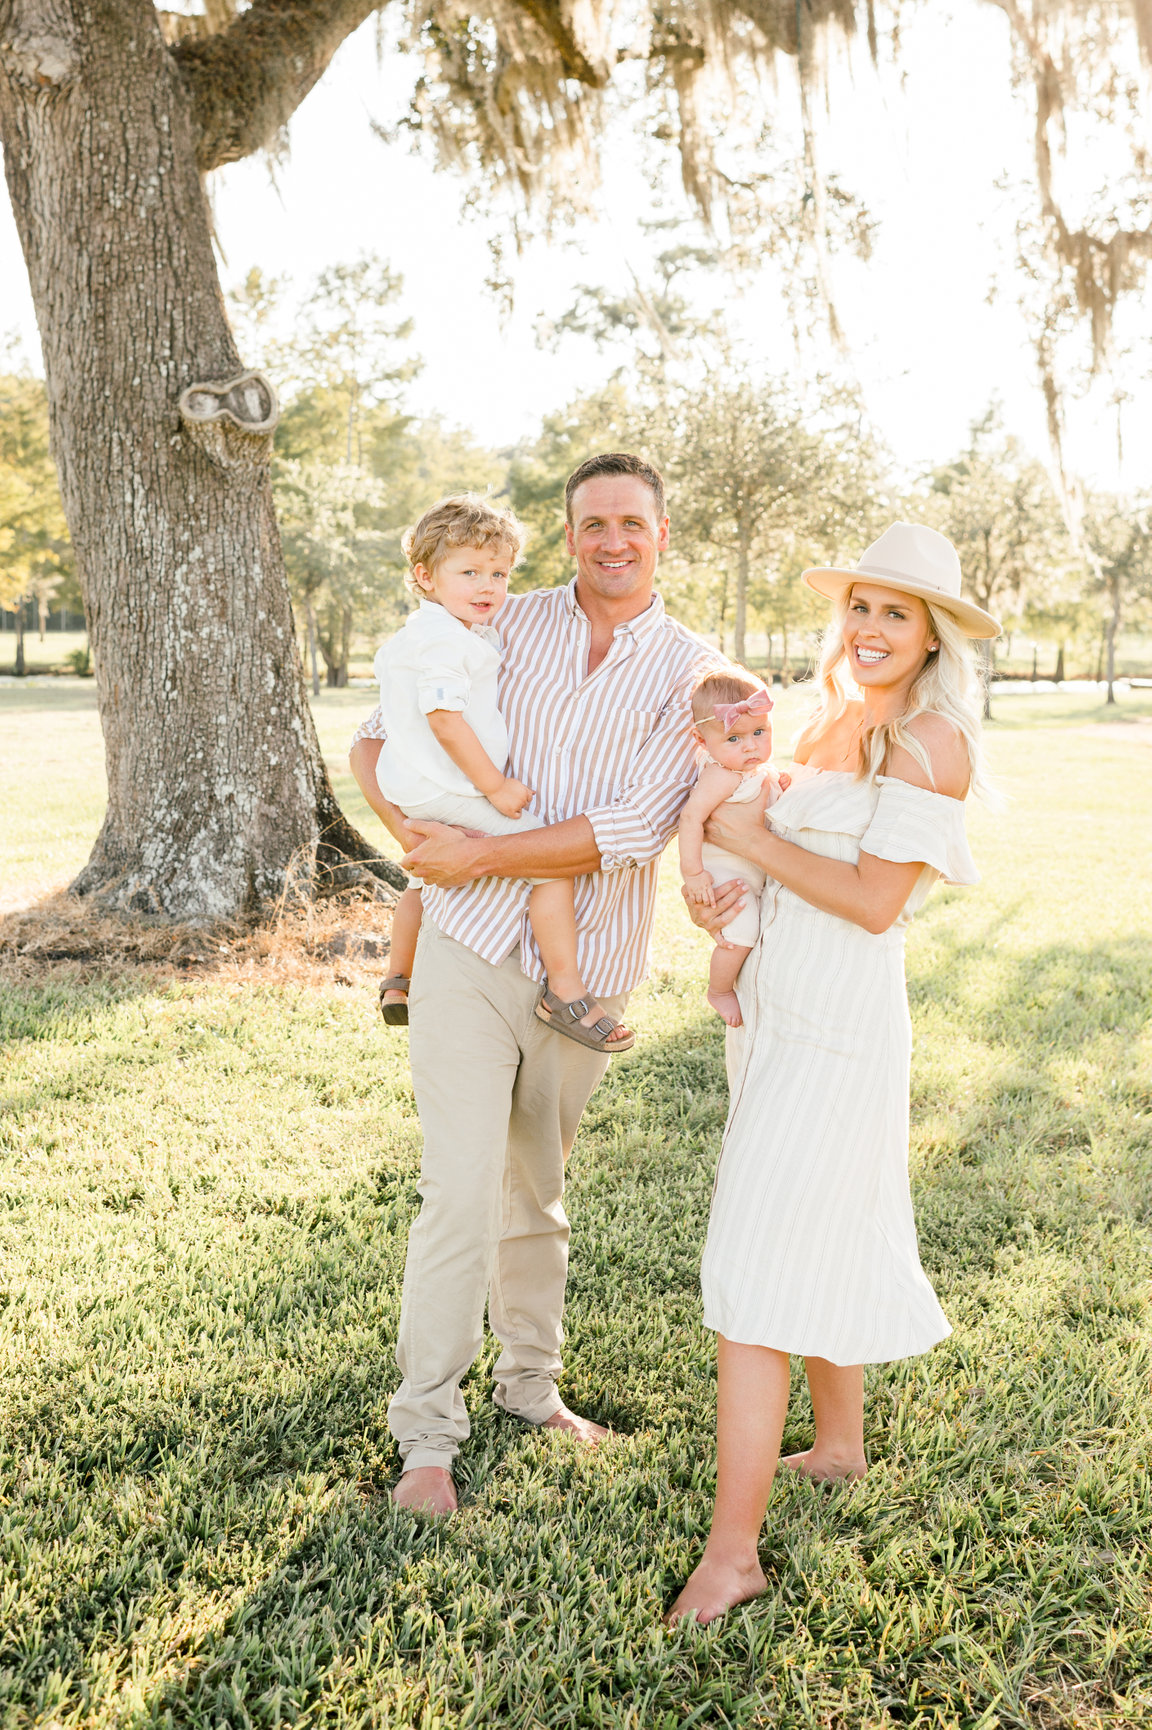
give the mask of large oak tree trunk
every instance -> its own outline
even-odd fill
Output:
[[[109,808],[92,856],[74,887],[130,909],[193,920],[253,911],[278,896],[291,878],[308,884],[339,859],[377,857],[342,817],[331,790],[304,691],[269,484],[270,434],[249,432],[225,417],[198,425],[181,418],[180,395],[193,383],[234,379],[242,369],[220,294],[186,88],[147,0],[0,0],[0,138],[43,342],[54,450],[89,623],[107,757]]]

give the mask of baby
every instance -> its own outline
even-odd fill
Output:
[[[688,900],[714,906],[714,887],[739,877],[749,888],[747,904],[723,930],[710,962],[708,1001],[730,1027],[743,1025],[734,987],[738,974],[759,934],[759,895],[764,886],[765,872],[758,866],[703,840],[704,824],[722,804],[754,802],[767,790],[765,810],[778,799],[783,784],[770,762],[773,729],[769,717],[773,702],[765,686],[741,668],[707,673],[698,681],[691,696],[696,738],[704,752],[697,780],[682,813],[679,826],[680,867]]]
[[[377,781],[385,797],[411,818],[444,822],[492,836],[542,828],[541,819],[525,813],[534,791],[504,771],[509,749],[508,732],[496,698],[501,652],[494,622],[507,597],[509,576],[520,556],[523,532],[515,516],[473,493],[445,497],[424,514],[402,543],[410,568],[405,582],[421,604],[374,659],[387,735],[377,761]],[[630,1049],[635,1038],[602,1012],[585,989],[579,972],[572,881],[556,879],[533,883],[528,914],[549,982],[536,1014],[543,1023],[579,1043],[609,1055]],[[381,1009],[387,1024],[407,1024],[409,990],[421,920],[421,891],[413,886],[402,894],[393,918],[391,959],[394,971],[381,987]]]

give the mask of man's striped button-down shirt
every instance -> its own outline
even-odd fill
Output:
[[[591,625],[577,602],[575,581],[565,587],[509,596],[496,621],[503,653],[498,696],[511,738],[508,771],[536,791],[530,809],[549,825],[583,814],[591,823],[602,860],[599,873],[574,878],[579,963],[586,987],[607,996],[632,989],[646,975],[659,861],[695,779],[697,754],[691,733],[690,691],[701,672],[721,661],[716,651],[668,616],[658,595],[644,613],[616,628],[608,655],[590,675],[587,671]],[[528,885],[523,880],[488,877],[455,889],[426,888],[423,909],[441,931],[497,965],[518,947],[523,971],[538,981],[545,976],[527,916]],[[355,737],[382,736],[374,714]]]

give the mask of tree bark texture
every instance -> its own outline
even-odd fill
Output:
[[[0,138],[43,342],[54,454],[85,601],[105,740],[109,793],[106,817],[92,856],[73,888],[125,908],[183,919],[233,917],[275,900],[290,879],[310,884],[335,858],[376,856],[343,818],[331,790],[307,704],[268,478],[271,434],[246,426],[242,396],[214,419],[212,395],[200,398],[199,421],[181,415],[181,395],[203,380],[223,385],[243,373],[220,293],[186,85],[163,41],[150,0],[0,0]],[[270,395],[247,415],[254,426],[267,420]]]
[[[734,646],[735,660],[742,665],[746,664],[746,640],[747,592],[750,570],[750,546],[747,537],[742,537],[739,543],[737,577],[734,617]]]
[[[1111,606],[1105,623],[1107,704],[1112,705],[1116,704],[1115,689],[1115,657],[1116,641],[1121,619],[1123,595],[1123,577],[1120,569],[1114,566],[1108,577],[1108,594]]]

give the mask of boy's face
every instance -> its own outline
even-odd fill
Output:
[[[512,562],[512,553],[507,545],[495,544],[484,548],[458,547],[449,549],[431,571],[419,564],[414,567],[413,576],[425,596],[441,605],[454,617],[468,626],[490,624],[505,601]]]
[[[702,722],[695,729],[696,737],[714,760],[724,768],[744,773],[767,761],[771,755],[773,740],[771,719],[765,714],[739,715],[728,728],[722,728],[721,723],[714,719]]]

